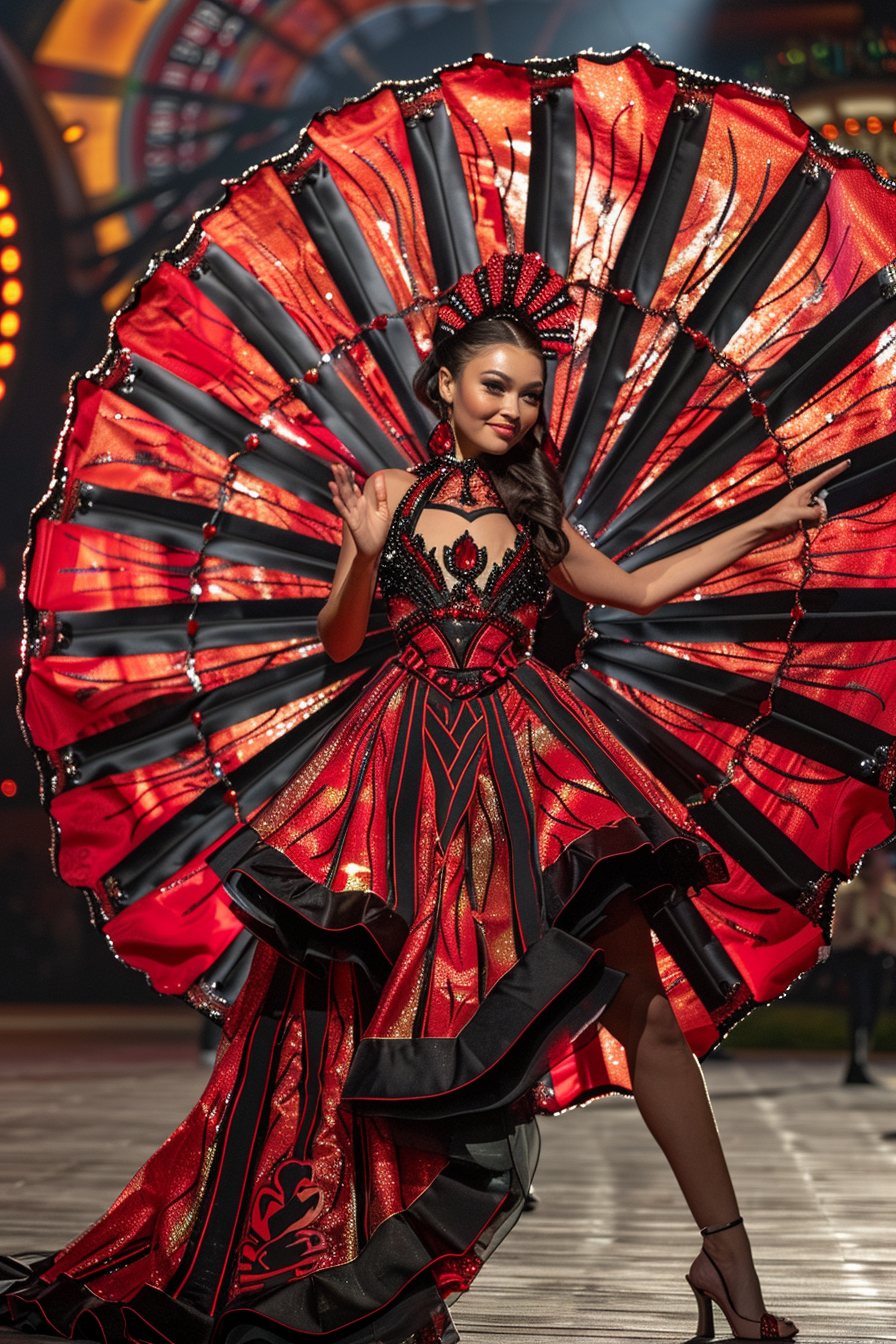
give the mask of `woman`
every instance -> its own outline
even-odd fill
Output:
[[[360,490],[345,466],[334,466],[331,493],[345,530],[332,590],[319,616],[320,637],[332,659],[348,660],[361,644],[379,583],[400,650],[285,790],[213,858],[247,924],[263,940],[201,1103],[93,1229],[6,1291],[10,1319],[19,1327],[106,1340],[248,1341],[454,1339],[445,1300],[468,1285],[520,1206],[531,1181],[532,1115],[552,1108],[545,1075],[588,1047],[600,1025],[623,1047],[637,1104],[671,1164],[705,1241],[687,1276],[700,1305],[700,1333],[711,1334],[711,1301],[718,1303],[738,1339],[789,1338],[796,1327],[766,1312],[702,1077],[665,995],[640,898],[659,889],[701,884],[715,857],[685,830],[686,813],[649,778],[555,675],[528,656],[550,582],[584,601],[646,612],[701,583],[762,543],[824,519],[819,490],[845,467],[826,470],[748,523],[630,575],[602,556],[564,521],[556,473],[542,449],[545,347],[564,348],[569,310],[565,286],[539,259],[496,257],[458,287],[440,309],[433,352],[420,369],[417,394],[441,414],[430,460],[412,472],[377,471]],[[474,320],[462,297],[470,280],[493,298]]]

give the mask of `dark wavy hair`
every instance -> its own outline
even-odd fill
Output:
[[[528,525],[534,543],[547,570],[561,562],[569,551],[569,542],[562,529],[564,506],[560,474],[541,449],[540,442],[546,430],[543,405],[535,424],[525,437],[505,454],[483,454],[479,461],[488,472],[509,516],[515,523]],[[483,318],[472,322],[456,336],[440,342],[422,363],[414,378],[414,390],[418,399],[443,419],[447,419],[449,409],[439,394],[439,370],[445,367],[456,380],[469,360],[488,347],[499,344],[512,344],[545,358],[538,336],[511,320],[503,318]]]

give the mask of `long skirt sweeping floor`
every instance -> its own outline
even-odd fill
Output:
[[[729,1061],[708,1063],[707,1078],[757,1257],[769,1307],[795,1317],[808,1344],[896,1340],[896,1200],[896,1058],[881,1058],[872,1065],[879,1087],[842,1087],[843,1060],[835,1056],[759,1056],[745,1051]],[[684,1273],[699,1243],[668,1169],[630,1101],[613,1098],[541,1123],[543,1147],[536,1185],[540,1200],[498,1251],[454,1314],[464,1344],[597,1342],[636,1341],[683,1344],[692,1339],[696,1318]],[[135,1170],[178,1123],[200,1092],[208,1071],[198,1060],[196,1019],[177,1006],[143,1009],[36,1009],[0,1007],[0,1251],[10,1254],[56,1249],[104,1211]],[[0,1329],[4,1344],[24,1337]]]

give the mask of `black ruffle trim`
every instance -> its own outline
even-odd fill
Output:
[[[432,1272],[439,1260],[472,1254],[483,1260],[517,1219],[533,1176],[538,1143],[534,1123],[518,1123],[506,1112],[494,1117],[493,1132],[479,1124],[474,1135],[456,1131],[442,1136],[453,1157],[442,1172],[406,1211],[382,1222],[354,1261],[296,1279],[289,1279],[229,1305],[216,1320],[157,1288],[143,1287],[128,1302],[109,1302],[94,1295],[84,1283],[64,1275],[51,1283],[32,1276],[25,1283],[6,1285],[8,1321],[27,1334],[52,1332],[66,1338],[138,1344],[318,1344],[324,1336],[328,1344],[402,1344],[428,1321],[439,1344],[456,1344],[457,1336]]]
[[[717,865],[721,860],[714,850],[704,851],[689,837],[671,832],[664,820],[655,828],[651,816],[640,824],[632,818],[588,834],[568,847],[544,873],[545,907],[554,925],[583,940],[600,942],[599,927],[612,901],[623,893],[637,900],[647,921],[709,1013],[715,1012],[732,1002],[742,985],[742,976],[723,945],[687,893],[721,879]]]
[[[242,920],[253,933],[291,961],[318,975],[324,962],[348,961],[362,969],[374,985],[382,986],[409,933],[405,920],[371,891],[335,891],[305,876],[285,854],[263,842],[252,828],[247,826],[211,855],[209,865],[221,878]]]
[[[506,1106],[519,1098],[572,1049],[573,1041],[596,1022],[625,976],[605,966],[602,954],[559,929],[548,930],[492,988],[467,1026],[454,1038],[365,1038],[359,1043],[343,1089],[343,1100],[368,1113],[429,1120],[485,1112]]]

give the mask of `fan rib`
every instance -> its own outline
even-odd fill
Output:
[[[572,88],[560,86],[533,100],[531,115],[531,151],[524,231],[524,252],[536,252],[559,274],[565,276],[569,268],[572,238],[577,156],[574,94]]]
[[[397,306],[358,223],[324,164],[318,161],[305,175],[294,195],[296,207],[334,283],[359,326],[366,327],[376,316],[394,314]],[[361,334],[395,395],[421,448],[426,444],[434,423],[432,416],[415,397],[412,384],[420,359],[403,319],[393,316],[384,330],[368,330]]]
[[[753,643],[786,642],[792,625],[793,592],[781,590],[669,603],[645,617],[619,611],[591,609],[595,626],[609,635],[628,638],[634,642],[730,644],[748,645]],[[803,589],[799,598],[805,613],[799,624],[799,643],[876,643],[896,639],[896,594],[891,586],[881,587],[842,587],[838,589]]]
[[[430,249],[439,288],[445,290],[454,285],[460,275],[473,272],[482,262],[460,154],[444,103],[439,102],[423,117],[406,122],[407,138],[418,187]]]
[[[331,498],[325,484],[330,477],[328,464],[309,453],[300,453],[273,434],[219,402],[214,397],[167,370],[130,352],[129,359],[135,376],[132,382],[120,382],[114,388],[115,395],[137,407],[174,432],[194,440],[226,459],[241,451],[240,469],[317,506],[329,506]],[[251,433],[258,434],[259,446],[251,455],[246,452],[246,437]]]
[[[753,384],[754,395],[766,403],[770,419],[776,424],[784,423],[828,385],[838,372],[858,358],[896,319],[896,302],[882,295],[880,276],[875,274],[828,314]],[[642,491],[636,504],[623,511],[605,531],[601,545],[626,550],[679,507],[761,444],[768,434],[764,422],[752,416],[748,399],[745,393],[721,411],[711,425],[681,452],[675,461],[659,479]]]
[[[683,660],[644,646],[600,639],[585,646],[588,665],[608,677],[704,716],[744,728],[755,720],[754,734],[840,773],[865,781],[869,776],[867,761],[883,747],[887,752],[894,738],[828,705],[780,688],[775,689],[772,714],[759,718],[761,704],[769,697],[769,683],[704,664]]]
[[[193,611],[199,628],[192,645],[198,650],[254,645],[286,644],[294,640],[308,640],[317,638],[316,620],[322,599],[262,598],[193,603],[189,602],[106,611],[69,611],[56,614],[63,641],[53,654],[74,658],[124,657],[169,652],[188,652],[190,647],[187,625],[187,615]]]
[[[666,119],[642,194],[620,247],[611,280],[616,288],[633,290],[640,304],[649,308],[660,284],[692,192],[709,125],[710,107],[700,104],[695,115],[686,116],[680,109]],[[577,497],[628,371],[635,346],[644,322],[643,314],[636,308],[605,300],[602,304],[596,330],[563,445],[565,493],[568,507]]]
[[[595,710],[623,744],[681,801],[691,806],[701,828],[766,891],[798,909],[804,902],[804,896],[825,874],[785,833],[732,787],[722,789],[712,803],[702,801],[702,790],[706,784],[719,786],[725,778],[720,770],[642,711],[580,668],[569,678],[569,685]]]
[[[221,248],[211,243],[203,256],[209,268],[204,275],[199,267],[190,278],[250,341],[322,423],[355,457],[368,474],[382,467],[406,466],[406,461],[389,436],[342,381],[331,362],[320,364],[320,352],[264,286]],[[307,368],[316,367],[319,381],[314,385],[302,381]]]
[[[216,782],[136,846],[104,881],[118,884],[118,904],[128,906],[151,893],[172,874],[225,836],[234,827],[234,808],[224,797],[225,785]],[[251,813],[282,788],[301,767],[360,696],[369,678],[361,677],[339,693],[323,708],[252,758],[229,773],[230,786],[237,791],[243,812]]]
[[[75,743],[64,751],[76,770],[79,784],[90,783],[107,775],[131,772],[195,746],[198,733],[190,714],[201,712],[203,734],[206,738],[271,710],[288,709],[290,704],[321,691],[333,684],[367,670],[395,648],[390,631],[369,634],[360,653],[336,666],[323,652],[309,654],[288,665],[267,669],[204,694],[191,696],[173,706],[169,705]]]
[[[765,292],[811,224],[824,202],[830,180],[824,173],[812,178],[800,163],[794,167],[767,206],[716,275],[688,318],[689,326],[708,335],[717,349],[723,349]],[[593,536],[600,530],[651,455],[695,393],[713,363],[710,350],[698,350],[686,332],[677,333],[651,385],[610,450],[601,469],[592,478],[576,516]],[[606,545],[628,520],[625,512],[605,529]]]
[[[79,505],[71,521],[81,526],[137,537],[180,550],[204,550],[205,555],[257,567],[263,567],[331,582],[340,548],[335,544],[288,529],[275,527],[222,510],[215,513],[217,535],[209,542],[203,541],[203,525],[209,520],[209,509],[203,506],[80,482]]]

